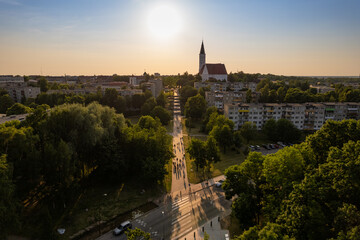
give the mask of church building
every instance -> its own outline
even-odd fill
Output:
[[[218,63],[212,64],[206,63],[206,56],[203,43],[202,41],[199,57],[199,74],[201,77],[203,82],[208,80],[212,81],[227,81],[227,72],[224,64]]]

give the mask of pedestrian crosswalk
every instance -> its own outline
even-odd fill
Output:
[[[175,210],[179,208],[184,205],[188,204],[190,199],[189,200],[189,196],[188,196],[184,197],[185,198],[179,200],[172,203],[172,210]]]

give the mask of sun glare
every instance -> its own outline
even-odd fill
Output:
[[[181,18],[179,13],[174,7],[166,6],[160,6],[153,8],[150,12],[148,18],[148,27],[151,33],[151,35],[157,38],[163,39],[167,39],[176,35],[181,29]]]

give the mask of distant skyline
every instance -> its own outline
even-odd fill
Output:
[[[360,76],[360,0],[303,0],[299,1],[277,0],[244,0],[234,1],[199,0],[195,1],[185,0],[130,0],[126,1],[112,0],[101,1],[97,0],[0,0],[0,74],[27,75],[37,74],[50,75],[108,75],[115,74],[126,75],[158,72],[165,75],[188,72],[195,75],[198,70],[198,59],[202,40],[204,40],[207,63],[225,63],[228,73],[240,71],[255,73],[304,76]]]

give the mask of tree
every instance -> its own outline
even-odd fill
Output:
[[[8,109],[6,113],[8,117],[10,115],[15,115],[29,113],[33,110],[32,109],[20,103],[16,103],[13,105],[9,108]]]
[[[246,93],[246,101],[247,103],[251,103],[252,99],[252,93],[251,89],[248,89]]]
[[[206,126],[208,123],[210,119],[211,114],[213,113],[217,113],[217,108],[214,106],[212,106],[207,108],[203,118],[202,125],[202,131],[206,132]]]
[[[47,92],[47,91],[49,88],[48,80],[46,78],[42,77],[37,81],[38,86],[40,87],[40,91],[43,92]]]
[[[132,96],[132,107],[137,108],[135,109],[140,109],[145,102],[146,101],[145,96],[144,94],[136,94]]]
[[[0,113],[6,113],[6,112],[8,109],[9,108],[15,103],[13,99],[7,94],[0,96]]]
[[[187,118],[191,118],[200,119],[203,115],[205,111],[206,107],[206,102],[204,98],[199,94],[193,97],[190,97],[187,101],[185,105],[185,115]]]
[[[300,132],[290,120],[284,119],[279,119],[276,123],[276,135],[278,140],[285,142],[292,142],[297,141],[300,137]]]
[[[218,145],[215,139],[211,136],[209,136],[205,144],[207,164],[210,168],[210,165],[211,163],[215,163],[221,160],[220,157],[220,153]]]
[[[187,150],[190,155],[190,157],[194,159],[196,167],[196,171],[198,171],[198,167],[203,168],[207,165],[207,161],[206,146],[204,141],[194,138],[192,138],[189,146]]]
[[[275,121],[272,117],[271,119],[267,120],[263,126],[263,128],[262,129],[265,134],[269,140],[274,141],[276,141],[278,139],[277,136],[277,126],[276,119]]]
[[[241,127],[239,131],[240,131],[241,134],[247,142],[248,143],[255,137],[257,132],[257,128],[255,124],[250,122],[245,122]]]
[[[0,239],[6,239],[7,234],[14,230],[18,225],[18,217],[16,207],[17,209],[17,200],[15,200],[14,195],[15,186],[12,182],[12,173],[11,169],[6,160],[6,155],[0,155],[0,216],[1,214],[0,222]]]
[[[204,233],[204,240],[209,240],[210,237],[209,234],[206,233],[206,230]]]
[[[144,115],[150,115],[152,110],[154,109],[157,104],[156,101],[157,100],[153,97],[151,97],[147,99],[141,108],[141,114]]]
[[[162,107],[164,108],[167,102],[167,99],[163,91],[161,91],[161,92],[157,98],[156,99],[157,105]]]
[[[218,112],[213,112],[210,116],[209,120],[206,126],[206,132],[209,132],[216,126],[222,127],[224,125],[228,125],[231,130],[234,128],[234,122],[230,120],[223,115],[221,114],[216,113]]]
[[[156,121],[155,119],[150,116],[142,116],[138,121],[138,123],[137,123],[139,127],[149,129],[158,129],[156,128],[160,127],[160,122]]]
[[[128,240],[138,240],[142,239],[147,240],[151,240],[151,236],[150,233],[145,232],[138,228],[134,228],[136,229],[128,229],[125,233],[127,237]]]
[[[235,146],[235,147],[240,148],[241,148],[241,147],[245,141],[243,137],[242,136],[240,131],[235,131],[233,134],[233,142]]]
[[[158,117],[163,125],[168,125],[171,119],[171,115],[170,115],[169,111],[168,111],[164,108],[160,106],[157,106],[152,110],[150,115],[155,118],[156,117]]]
[[[116,90],[116,89],[111,88],[107,88],[105,91],[105,93],[101,101],[102,104],[115,108],[116,112],[121,113],[125,112],[126,107],[126,103],[124,98],[120,96]]]
[[[185,105],[188,100],[188,98],[195,96],[199,93],[198,92],[194,87],[190,86],[185,86],[180,89],[180,103],[182,107]]]
[[[231,130],[229,126],[225,124],[226,125],[220,126],[215,126],[210,133],[210,136],[213,136],[216,140],[223,148],[224,155],[226,152],[226,148],[227,146],[231,146],[233,142],[233,135]]]

